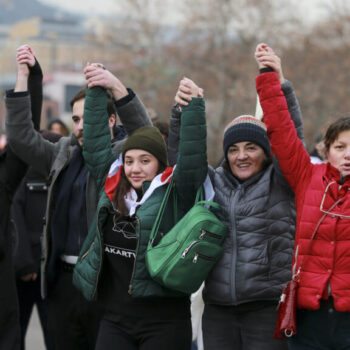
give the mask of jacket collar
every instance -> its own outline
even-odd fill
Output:
[[[338,169],[333,166],[328,162],[327,165],[324,177],[324,181],[328,184],[330,182],[334,181],[341,185],[342,185],[345,187],[350,187],[350,176],[342,177]]]
[[[155,189],[166,184],[170,182],[173,172],[175,168],[167,167],[163,173],[159,174],[150,182],[145,183],[143,186],[143,196],[139,201],[135,190],[132,187],[125,197],[127,207],[129,208],[129,214],[130,216],[134,214],[138,206],[143,204],[152,194]],[[113,201],[113,197],[116,189],[119,184],[123,167],[122,154],[114,162],[111,166],[107,177],[105,183],[105,192],[112,203]]]

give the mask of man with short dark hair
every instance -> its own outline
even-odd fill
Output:
[[[6,98],[7,112],[7,127],[9,144],[20,157],[45,176],[49,175],[48,201],[47,205],[42,242],[42,297],[48,296],[49,314],[49,330],[52,335],[55,348],[67,350],[94,349],[98,329],[100,312],[95,304],[87,302],[72,285],[72,273],[80,250],[96,210],[98,195],[95,182],[89,175],[82,156],[84,107],[85,103],[85,97],[81,95],[73,99],[73,135],[69,137],[62,137],[58,143],[54,144],[42,139],[34,130],[30,120],[30,107],[28,98],[20,96],[26,88],[19,86],[13,95]],[[127,133],[130,134],[138,128],[151,123],[144,106],[131,89],[126,89],[119,79],[99,64],[95,64],[101,69],[93,69],[88,80],[89,89],[96,82],[110,92],[115,101],[115,106]],[[113,151],[119,155],[124,140],[120,140],[112,144]],[[115,121],[115,115],[111,114],[109,122],[112,138]]]

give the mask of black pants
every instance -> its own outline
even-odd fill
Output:
[[[4,299],[0,294],[0,350],[20,350],[20,331],[18,310],[17,297],[15,293],[13,297],[7,295]]]
[[[287,342],[283,340],[278,340],[273,338],[274,329],[277,317],[276,306],[270,306],[251,311],[247,311],[238,313],[233,312],[234,307],[226,306],[205,305],[202,323],[204,346],[205,350],[287,350]]]
[[[48,320],[47,301],[42,299],[40,293],[40,274],[35,281],[27,281],[17,280],[17,288],[19,304],[20,315],[21,337],[21,349],[24,350],[25,348],[25,337],[27,330],[29,322],[33,309],[36,304],[43,333],[45,344],[47,350],[51,350],[53,349],[51,340],[49,339],[48,330]]]
[[[12,250],[10,244],[3,246],[6,247],[4,255],[0,257],[0,350],[20,350],[20,334],[19,315],[17,295],[15,280],[15,275],[13,267],[11,254]]]
[[[293,350],[350,350],[350,312],[339,312],[335,310],[331,298],[330,301],[322,302],[320,309],[315,311],[307,310],[297,310],[297,334],[288,340],[288,349]]]
[[[156,320],[142,319],[106,313],[102,320],[96,346],[96,350],[182,350],[191,350],[191,341],[192,335],[190,319],[180,320],[182,319],[172,320]]]
[[[96,303],[86,301],[80,293],[74,286],[72,282],[72,271],[67,271],[61,270],[58,275],[56,282],[48,298],[48,315],[49,333],[53,340],[54,350],[94,350],[100,321],[101,317],[101,313],[100,309]]]

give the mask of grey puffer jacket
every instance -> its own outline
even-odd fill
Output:
[[[237,305],[245,302],[261,300],[277,300],[283,286],[290,278],[290,272],[294,243],[295,221],[296,212],[293,204],[294,196],[283,177],[275,168],[275,164],[271,163],[264,170],[242,183],[233,176],[230,171],[221,166],[216,169],[211,169],[209,173],[215,190],[215,196],[214,201],[221,205],[221,210],[217,215],[229,229],[229,233],[223,244],[223,255],[212,271],[206,282],[204,292],[204,299],[206,303],[229,305]]]
[[[262,171],[245,181],[241,183],[232,174],[226,161],[216,169],[210,169],[209,173],[215,190],[215,196],[214,201],[221,205],[221,211],[217,216],[229,227],[229,233],[224,242],[223,247],[224,253],[206,281],[203,297],[206,303],[222,305],[237,305],[253,301],[278,300],[282,289],[291,277],[291,267],[294,243],[296,212],[294,204],[294,195],[279,168],[277,161],[274,157]],[[299,105],[290,82],[286,82],[282,86],[299,138],[303,139],[302,119]]]
[[[259,173],[242,183],[237,180],[228,169],[228,165],[224,163],[216,169],[209,168],[209,173],[216,193],[214,201],[219,203],[223,210],[217,215],[229,227],[229,233],[223,244],[224,253],[207,279],[203,296],[206,303],[225,305],[236,305],[253,301],[278,300],[283,286],[290,278],[290,274],[294,242],[295,223],[296,215],[294,204],[294,195],[287,184],[280,170],[276,159],[270,160],[265,168]],[[289,110],[295,125],[299,138],[303,140],[303,133],[301,111],[291,82],[286,81],[282,86]],[[180,120],[181,113],[173,107],[168,142],[169,160],[176,158]]]

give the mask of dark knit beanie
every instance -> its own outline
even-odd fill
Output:
[[[228,148],[235,143],[247,141],[254,143],[260,146],[264,151],[267,156],[270,157],[270,145],[269,140],[267,136],[266,128],[265,124],[258,119],[252,116],[248,115],[242,115],[242,116],[235,118],[224,134],[223,146],[225,158],[227,159]]]
[[[144,126],[134,131],[128,138],[123,145],[122,150],[123,162],[125,157],[125,153],[129,150],[134,149],[141,149],[146,151],[150,153],[156,157],[162,166],[167,167],[168,164],[167,149],[164,139],[161,134],[157,128],[152,126]]]

